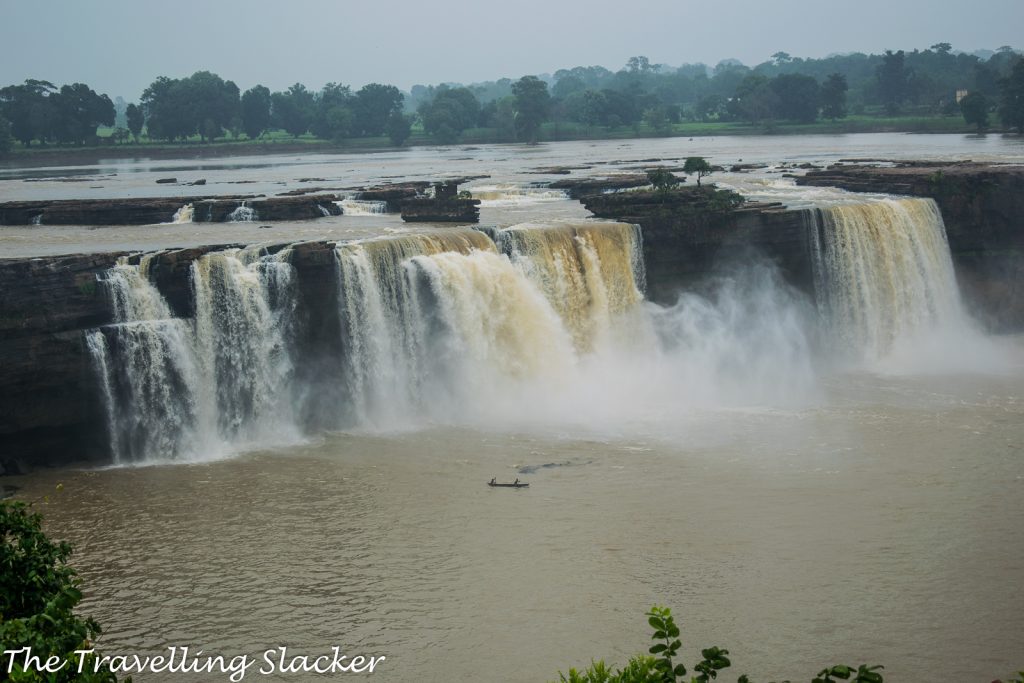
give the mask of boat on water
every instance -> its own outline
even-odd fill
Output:
[[[516,488],[522,488],[529,487],[530,484],[519,482],[518,478],[514,483],[497,483],[495,478],[486,483],[488,486],[493,487]]]

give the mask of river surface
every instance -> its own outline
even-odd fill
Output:
[[[649,645],[645,612],[653,603],[671,606],[682,629],[684,661],[691,668],[701,648],[716,644],[731,650],[733,679],[744,672],[756,680],[807,679],[829,663],[885,664],[886,680],[989,681],[1024,667],[1024,337],[965,334],[878,363],[837,362],[812,343],[798,359],[788,354],[790,304],[769,305],[730,328],[727,312],[755,300],[756,284],[704,307],[691,301],[669,310],[643,304],[651,318],[678,326],[682,350],[586,357],[562,385],[528,401],[469,407],[451,419],[421,419],[328,433],[284,446],[250,448],[198,462],[86,470],[54,470],[7,478],[22,499],[39,499],[49,532],[72,543],[87,595],[81,609],[104,625],[100,647],[116,654],[156,654],[173,645],[233,656],[287,645],[293,654],[324,655],[336,644],[349,654],[386,655],[373,676],[382,681],[545,681],[599,657],[620,664]],[[415,149],[385,154],[103,164],[87,168],[0,172],[2,198],[155,196],[175,189],[153,184],[156,177],[208,178],[206,193],[273,192],[301,187],[300,177],[331,187],[381,181],[489,174],[468,187],[494,192],[482,210],[482,222],[503,226],[528,221],[580,220],[588,214],[575,202],[531,188],[537,167],[587,165],[586,175],[699,153],[715,163],[769,163],[772,169],[711,177],[754,196],[799,205],[856,201],[843,193],[792,186],[776,165],[864,157],[1024,161],[1021,141],[993,136],[852,135],[848,136],[705,138]],[[146,226],[129,228],[0,228],[2,256],[229,242],[359,237],[407,229],[390,216],[342,216],[304,223]],[[135,681],[228,680],[226,676],[141,675]],[[488,489],[490,478],[529,481],[528,490]],[[311,674],[289,674],[259,680],[320,680]],[[96,177],[86,183],[58,182],[60,177]],[[779,334],[778,349],[761,340]]]
[[[727,168],[736,163],[769,165],[745,174],[715,173],[709,180],[749,191],[756,199],[801,203],[816,191],[806,187],[795,193],[783,173],[803,173],[801,169],[781,168],[782,164],[810,163],[821,166],[846,158],[974,160],[1024,163],[1024,140],[1015,137],[955,135],[862,134],[852,135],[712,137],[562,142],[534,146],[504,145],[421,147],[379,153],[261,156],[200,160],[112,160],[89,166],[0,170],[0,200],[100,199],[122,197],[181,197],[183,205],[193,197],[220,195],[268,195],[317,187],[335,190],[392,182],[481,176],[462,188],[487,195],[481,210],[481,225],[506,226],[533,220],[574,219],[590,215],[576,201],[560,201],[536,185],[567,177],[635,172],[653,165],[680,166],[685,157],[699,155]],[[343,240],[413,230],[396,214],[380,216],[339,216],[307,221],[268,224],[262,221],[218,224],[165,224],[150,226],[0,226],[0,257],[183,247],[222,243],[269,243],[316,239]],[[156,180],[174,177],[182,184],[205,178],[207,185],[157,184]],[[557,166],[572,169],[569,176],[546,172]],[[527,192],[527,196],[502,196],[502,191]]]

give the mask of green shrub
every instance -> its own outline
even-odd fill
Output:
[[[20,683],[79,681],[87,683],[116,683],[116,677],[105,664],[95,671],[95,654],[76,655],[74,651],[92,649],[91,641],[100,634],[100,627],[94,620],[77,616],[73,610],[82,597],[76,572],[66,563],[73,550],[67,542],[52,542],[41,530],[42,517],[23,502],[0,501],[0,651],[31,648],[31,654],[44,662],[55,656],[66,665],[55,673],[22,669],[23,656],[4,657],[0,666],[0,679]],[[12,661],[13,665],[9,675],[6,670]]]
[[[662,193],[666,193],[683,181],[665,168],[658,168],[647,171],[647,177],[649,181],[653,186],[655,190]]]
[[[646,614],[649,624],[654,630],[651,639],[657,642],[649,648],[650,655],[638,655],[631,658],[624,669],[614,671],[602,660],[593,663],[583,672],[571,668],[567,674],[559,674],[561,683],[686,683],[686,667],[678,661],[678,653],[682,645],[679,627],[675,624],[669,608],[655,606]],[[855,683],[883,683],[883,677],[878,671],[884,667],[861,665],[858,669],[840,664],[822,670],[812,679],[812,683],[835,683],[840,680]],[[708,683],[716,679],[721,671],[731,666],[728,650],[717,647],[701,649],[701,660],[692,667],[695,675],[688,679],[690,683]],[[746,674],[737,679],[737,683],[753,683]]]

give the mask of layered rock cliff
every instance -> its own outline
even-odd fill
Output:
[[[112,322],[110,307],[97,282],[96,275],[112,266],[121,254],[109,253],[45,258],[0,260],[0,473],[17,471],[42,456],[50,463],[57,464],[105,456],[104,416],[88,361],[82,330]]]
[[[112,305],[98,277],[123,257],[136,262],[140,257],[119,252],[39,258],[0,259],[0,474],[22,471],[41,464],[52,465],[105,460],[109,457],[107,427],[101,392],[84,332],[114,322]],[[333,242],[309,242],[294,245],[288,257],[298,276],[297,332],[302,338],[303,361],[297,371],[322,379],[326,373],[337,372],[336,365],[324,360],[339,337],[337,269]],[[191,318],[195,315],[191,264],[208,252],[231,248],[231,244],[166,251],[151,257],[148,275],[176,317]],[[318,403],[315,399],[301,409],[313,414],[313,425]],[[267,247],[270,254],[286,245]]]
[[[751,203],[739,204],[726,193],[718,192],[712,188],[687,187],[669,192],[628,192],[584,196],[581,202],[597,217],[640,224],[643,234],[643,247],[647,276],[647,296],[657,302],[672,303],[680,291],[699,287],[722,267],[750,258],[754,251],[773,260],[790,283],[809,294],[813,294],[813,271],[808,239],[808,221],[812,219],[810,211],[787,210],[780,204]]]
[[[193,197],[118,199],[17,201],[0,203],[0,225],[146,225],[170,222],[178,210],[186,203],[193,205],[192,222],[223,222],[231,219],[231,213],[243,206],[252,209],[260,220],[274,221],[315,219],[325,215],[341,215],[341,210],[334,202],[338,196],[331,194],[274,197],[261,199],[252,197]]]

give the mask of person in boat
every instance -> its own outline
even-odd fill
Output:
[[[519,485],[519,479],[517,478],[514,483],[514,485]]]
[[[493,480],[490,480],[489,484],[494,485],[496,484],[496,477],[494,478],[491,479]]]

